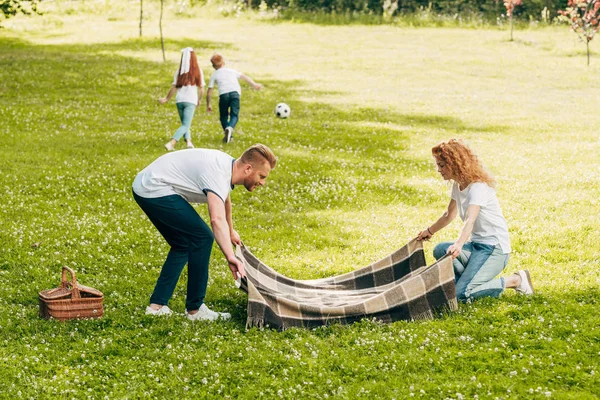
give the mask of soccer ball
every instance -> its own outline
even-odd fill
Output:
[[[275,109],[275,113],[277,117],[284,119],[290,116],[291,110],[289,106],[287,104],[283,103],[279,103],[276,107]]]

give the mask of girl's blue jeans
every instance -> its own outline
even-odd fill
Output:
[[[179,116],[181,121],[181,125],[174,134],[173,137],[176,141],[180,140],[183,135],[187,141],[188,140],[191,139],[190,129],[192,120],[195,112],[196,106],[195,104],[187,102],[176,103]]]
[[[509,254],[504,254],[499,245],[494,246],[473,242],[466,242],[457,258],[453,260],[455,276],[457,300],[464,302],[471,299],[475,299],[483,297],[498,297],[505,290],[505,285],[504,278],[496,278],[504,269],[508,262]],[[433,254],[437,260],[447,253],[448,249],[454,242],[444,242],[437,245],[434,249]]]

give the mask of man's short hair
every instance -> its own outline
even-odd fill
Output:
[[[255,144],[249,148],[244,152],[240,158],[243,163],[248,164],[255,165],[258,163],[269,162],[271,169],[275,168],[277,160],[275,156],[271,150],[266,146],[262,144]]]

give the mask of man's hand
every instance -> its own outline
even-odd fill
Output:
[[[446,254],[450,254],[452,258],[453,259],[457,258],[460,253],[462,249],[463,245],[457,242],[457,243],[452,244],[448,249]]]
[[[232,244],[241,246],[241,239],[239,235],[236,231],[232,229],[230,232],[230,235]]]
[[[234,278],[235,279],[246,277],[245,269],[243,263],[238,259],[235,257],[231,257],[233,258],[228,259],[228,264]]]

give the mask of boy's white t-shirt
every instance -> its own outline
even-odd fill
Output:
[[[196,85],[187,85],[177,89],[176,103],[180,103],[187,102],[192,103],[198,106],[198,90]],[[201,87],[205,87],[205,82],[203,73],[200,68],[200,77]],[[179,68],[175,73],[174,78],[173,85],[177,85],[177,79],[179,75]]]
[[[221,95],[232,92],[236,92],[241,95],[241,88],[239,83],[239,79],[242,74],[235,70],[229,68],[221,67],[213,73],[209,80],[208,89],[213,88],[215,83],[216,83],[218,87],[219,95]]]
[[[497,198],[495,189],[483,182],[474,182],[462,191],[460,191],[458,183],[455,182],[452,187],[451,196],[457,203],[460,218],[464,221],[467,211],[468,205],[476,205],[480,206],[480,212],[473,226],[473,230],[471,234],[471,241],[494,246],[499,244],[504,254],[511,252],[510,242],[507,223],[503,215]]]
[[[186,149],[165,154],[154,161],[138,174],[133,183],[133,190],[138,196],[146,198],[155,198],[178,194],[191,203],[206,203],[208,191],[216,193],[224,202],[233,188],[231,182],[234,158],[218,150],[206,149]]]

